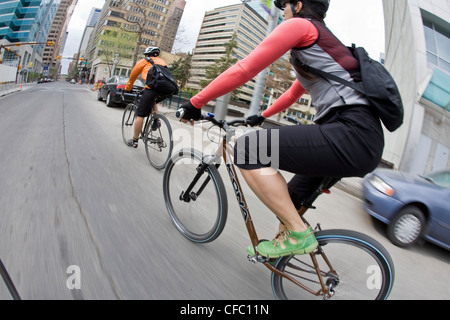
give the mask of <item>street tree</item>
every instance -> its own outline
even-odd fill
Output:
[[[192,60],[192,54],[187,54],[185,58],[182,58],[172,63],[170,67],[169,68],[171,72],[175,78],[179,83],[181,88],[185,88],[188,81],[191,75],[190,72]]]
[[[103,34],[99,38],[100,40],[98,45],[99,49],[99,55],[102,60],[108,67],[110,76],[113,75],[115,66],[119,65],[121,60],[127,59],[131,59],[133,50],[136,43],[137,38],[136,34],[130,32],[126,32],[119,28],[113,26],[113,28],[105,30]]]

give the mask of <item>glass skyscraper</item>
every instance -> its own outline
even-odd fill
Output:
[[[0,40],[4,39],[12,43],[17,42],[31,42],[35,41],[40,42],[45,42],[52,21],[61,0],[7,0],[0,2]]]

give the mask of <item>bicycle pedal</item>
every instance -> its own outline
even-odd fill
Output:
[[[254,256],[248,255],[247,256],[248,261],[255,264],[258,263],[264,263],[268,262],[273,265],[276,261],[277,259],[268,258],[264,257],[259,254]]]
[[[259,262],[256,256],[253,256],[247,255],[247,258],[249,262],[256,264],[258,262]]]

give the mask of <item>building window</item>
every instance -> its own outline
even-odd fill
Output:
[[[449,24],[447,23],[445,29],[444,25],[438,22],[434,22],[432,19],[428,19],[429,13],[423,19],[424,27],[428,62],[450,73],[450,37]]]

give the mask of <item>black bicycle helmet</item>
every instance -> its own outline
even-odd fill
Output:
[[[291,2],[290,3],[295,5],[298,1],[303,1],[301,0],[275,0],[274,2],[275,6],[281,10],[284,10],[287,2]],[[320,3],[324,5],[326,9],[326,11],[328,10],[330,2],[330,0],[309,0],[307,1]]]
[[[159,56],[160,53],[160,49],[157,47],[149,47],[145,49],[144,54],[146,56],[151,56],[155,57]]]

